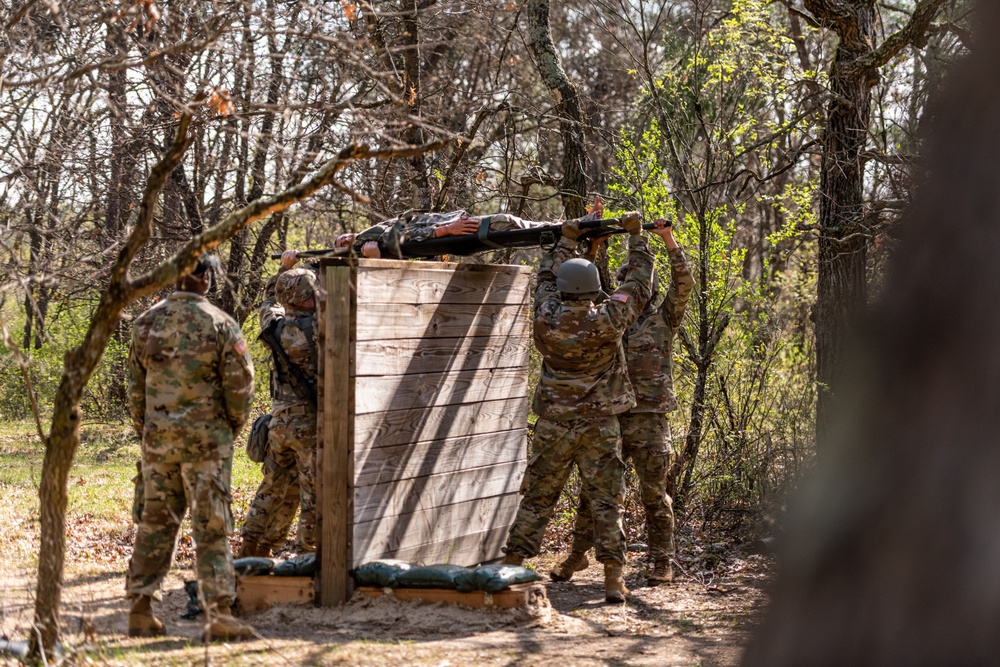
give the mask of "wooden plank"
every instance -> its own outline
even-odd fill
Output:
[[[456,338],[427,338],[360,341],[356,347],[356,365],[359,376],[377,376],[490,368],[527,366],[529,356],[529,342],[527,336],[517,337],[502,336],[498,337],[475,336]]]
[[[487,593],[483,591],[461,592],[455,590],[439,589],[396,588],[358,587],[359,592],[368,597],[393,597],[402,601],[420,600],[430,603],[441,603],[453,605],[461,605],[474,608],[522,608],[547,598],[546,589],[540,582],[527,584],[516,584],[496,593]]]
[[[355,413],[361,414],[428,407],[503,399],[526,396],[528,392],[528,374],[526,368],[502,368],[442,373],[422,373],[394,376],[360,378],[357,383]]]
[[[411,263],[405,268],[366,267],[359,269],[357,283],[359,301],[365,303],[397,303],[420,304],[428,303],[451,304],[522,304],[528,299],[528,285],[530,281],[530,270],[526,267],[504,266],[494,266],[492,270],[451,270],[429,269],[418,263]]]
[[[498,561],[503,558],[502,548],[506,542],[509,532],[510,526],[498,526],[493,529],[446,539],[436,542],[415,547],[406,547],[394,553],[372,554],[366,558],[356,558],[355,567],[366,560],[380,558],[397,558],[411,562],[434,563],[451,563],[465,566],[469,566]]]
[[[315,593],[313,577],[242,576],[237,576],[236,582],[237,600],[237,609],[241,614],[270,608],[273,604],[305,604],[313,602]]]
[[[512,462],[464,470],[456,473],[438,474],[363,487],[354,488],[354,521],[360,523],[436,507],[515,492],[519,489],[526,461]]]
[[[513,398],[468,404],[453,404],[426,409],[422,408],[360,414],[355,418],[355,441],[356,453],[375,447],[386,447],[450,437],[456,437],[522,428],[526,425],[529,397],[522,396]]]
[[[475,499],[468,501],[362,523],[356,523],[354,529],[355,561],[362,562],[401,553],[418,551],[420,547],[430,546],[442,541],[449,542],[459,537],[487,532],[497,528],[508,528],[512,523],[520,501],[520,493],[509,493],[505,495]]]
[[[465,469],[521,460],[526,457],[526,429],[513,430],[474,435],[364,450],[356,446],[354,487],[360,487],[435,474],[453,473]]]
[[[415,338],[481,336],[505,336],[519,340],[528,334],[531,325],[527,303],[515,305],[481,305],[459,304],[442,306],[436,303],[414,304],[361,303],[357,311],[358,319],[356,329],[358,341]]]
[[[323,440],[319,458],[318,483],[318,507],[320,516],[319,547],[320,570],[317,579],[317,595],[321,605],[329,606],[348,600],[352,584],[347,573],[352,560],[350,538],[353,528],[352,492],[353,472],[353,383],[351,363],[353,355],[353,276],[350,267],[329,267],[326,271],[327,300],[324,375]]]

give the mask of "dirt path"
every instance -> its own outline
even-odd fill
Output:
[[[344,606],[328,609],[285,605],[247,617],[265,639],[206,648],[197,641],[202,629],[198,621],[179,620],[187,602],[181,584],[190,571],[174,570],[166,583],[163,603],[155,607],[169,629],[166,638],[130,639],[124,636],[127,605],[122,596],[122,564],[102,565],[67,577],[65,616],[67,644],[86,649],[86,657],[97,664],[132,664],[171,665],[201,663],[236,665],[277,664],[458,666],[463,665],[557,665],[561,667],[600,665],[735,665],[764,602],[765,564],[755,558],[731,561],[728,575],[707,585],[684,576],[671,587],[645,588],[638,563],[628,569],[627,582],[635,594],[627,605],[605,605],[600,566],[594,565],[567,583],[547,585],[549,601],[526,610],[482,612],[461,608],[385,599],[356,599]],[[8,573],[0,577],[0,633],[15,638],[25,638],[31,612],[28,574]],[[548,572],[558,557],[544,556],[531,561],[540,572]]]

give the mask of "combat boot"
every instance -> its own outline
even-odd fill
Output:
[[[562,582],[569,581],[572,577],[574,573],[584,570],[590,565],[585,552],[573,551],[566,559],[550,572],[550,577],[553,582]]]
[[[151,597],[147,595],[140,595],[133,601],[128,618],[128,637],[147,637],[160,636],[165,633],[164,624],[153,615],[151,608]]]
[[[605,584],[605,596],[606,602],[613,603],[623,603],[630,592],[625,585],[623,577],[623,568],[622,564],[612,561],[608,561],[604,563]]]
[[[522,566],[524,561],[525,557],[520,554],[512,552],[510,552],[505,555],[503,562],[504,565]]]
[[[236,559],[250,557],[261,557],[266,558],[270,557],[271,553],[270,547],[258,545],[256,542],[244,540],[239,550],[236,555]]]
[[[211,620],[203,636],[205,642],[218,641],[229,641],[255,638],[256,634],[250,626],[238,620],[232,616],[230,605],[219,605],[211,616]]]
[[[647,578],[647,584],[652,587],[671,584],[673,580],[672,567],[669,559],[658,560],[654,562],[654,568]]]

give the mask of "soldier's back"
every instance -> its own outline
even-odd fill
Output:
[[[231,455],[233,435],[224,407],[224,393],[220,364],[225,345],[233,340],[240,328],[232,318],[199,295],[185,292],[175,292],[141,315],[135,322],[137,353],[146,371],[145,385],[146,405],[144,432],[144,445],[147,455],[154,455],[163,462],[216,459]]]

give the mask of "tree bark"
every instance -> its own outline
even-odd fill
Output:
[[[582,113],[579,95],[576,87],[566,74],[552,40],[549,22],[550,11],[549,0],[528,0],[525,13],[528,25],[528,39],[542,81],[554,96],[557,102],[556,113],[560,120],[561,135],[563,140],[563,172],[560,182],[560,191],[565,215],[569,218],[582,217],[586,212],[587,183],[586,178],[586,166],[587,156],[582,125]]]
[[[846,342],[859,323],[867,304],[867,251],[869,242],[864,213],[864,167],[862,153],[866,147],[871,116],[871,90],[879,81],[878,69],[906,46],[920,42],[944,0],[920,0],[910,22],[902,29],[889,37],[877,48],[877,14],[874,0],[804,0],[804,4],[820,23],[835,30],[839,41],[830,74],[830,97],[823,137],[820,194],[818,279],[816,303],[814,312],[817,360],[817,450],[823,452],[831,426],[830,415],[838,395],[838,373]]]

